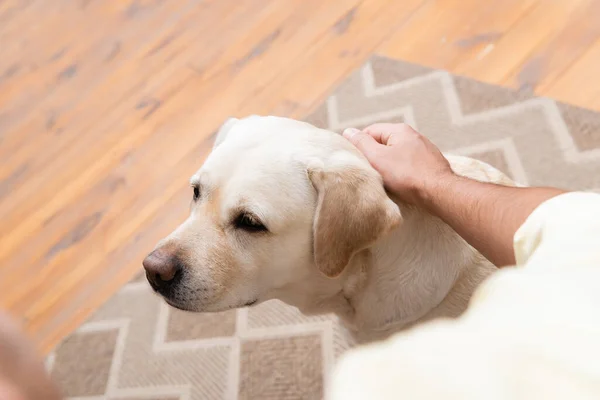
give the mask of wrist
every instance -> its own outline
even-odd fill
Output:
[[[442,197],[441,194],[451,192],[453,187],[459,183],[464,178],[456,174],[452,171],[445,172],[433,175],[431,178],[422,180],[417,186],[415,192],[415,201],[416,205],[430,212],[435,214],[439,199]]]

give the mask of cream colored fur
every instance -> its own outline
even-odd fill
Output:
[[[232,119],[225,123],[218,134],[213,151],[190,182],[200,187],[200,199],[193,204],[189,218],[157,246],[166,246],[179,257],[184,276],[166,301],[177,307],[198,312],[219,311],[273,299],[280,299],[307,314],[335,312],[357,334],[359,341],[380,339],[415,323],[433,318],[458,316],[465,309],[474,290],[495,268],[442,221],[418,209],[391,200],[384,190],[381,177],[356,148],[339,135],[302,122],[284,118],[251,116],[240,120]],[[513,185],[508,178],[487,164],[463,157],[447,156],[453,168],[459,173],[476,179]],[[240,211],[248,211],[264,222],[269,232],[248,232],[235,228],[232,222]]]

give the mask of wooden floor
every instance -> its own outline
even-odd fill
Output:
[[[600,111],[600,1],[504,0],[500,2],[477,0],[125,0],[0,0],[0,237],[0,305],[22,319],[42,350],[46,352],[141,268],[141,260],[155,242],[185,218],[190,195],[186,180],[201,164],[210,147],[212,133],[227,116],[255,113],[303,117],[326,96],[329,90],[374,53],[445,69],[491,83],[521,88]]]

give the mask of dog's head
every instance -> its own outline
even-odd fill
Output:
[[[309,124],[285,118],[252,116],[247,118],[228,120],[220,129],[212,152],[202,167],[191,179],[192,204],[190,216],[173,232],[159,243],[154,251],[143,261],[149,282],[172,306],[193,311],[217,311],[249,305],[272,297],[275,291],[305,285],[317,276],[338,277],[355,253],[369,246],[399,223],[401,218],[397,205],[389,199],[384,190],[381,177],[349,142],[333,132],[321,130]]]

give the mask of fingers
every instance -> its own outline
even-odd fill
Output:
[[[365,128],[362,132],[354,128],[349,128],[345,130],[343,135],[359,148],[363,152],[374,147],[372,142],[366,136],[370,136],[376,143],[387,146],[393,146],[412,136],[417,136],[419,135],[411,126],[401,123],[376,123]]]
[[[364,132],[368,134],[374,138],[378,142],[384,145],[392,145],[395,140],[394,136],[397,134],[402,133],[401,128],[401,124],[383,123],[378,123],[369,126],[364,129]]]
[[[380,144],[370,135],[357,129],[353,128],[348,128],[343,131],[343,136],[359,149],[363,154],[368,155],[373,153]]]
[[[376,123],[365,128],[364,131],[373,137],[377,141],[382,144],[388,146],[392,146],[412,136],[419,136],[418,132],[408,125],[403,123]]]

